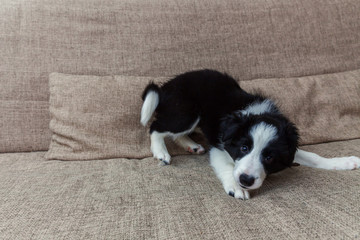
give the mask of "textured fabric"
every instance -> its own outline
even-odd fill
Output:
[[[26,151],[47,150],[50,140],[49,130],[48,128],[50,119],[49,114],[49,105],[48,101],[24,100],[6,100],[2,101],[0,98],[0,152],[13,152]]]
[[[51,117],[50,128],[53,133],[47,157],[48,159],[71,160],[81,160],[102,159],[118,157],[139,158],[147,157],[152,155],[150,151],[150,140],[148,130],[140,124],[140,114],[142,102],[141,97],[142,92],[145,87],[152,79],[145,77],[111,76],[98,77],[96,76],[64,75],[66,74],[53,73],[50,77],[50,109]],[[167,145],[171,154],[181,153],[185,152],[183,149],[177,148],[173,142],[169,141]]]
[[[342,140],[360,138],[360,70],[355,71],[295,78],[273,79],[259,79],[251,81],[241,82],[240,85],[247,90],[260,92],[275,100],[284,114],[290,118],[296,125],[299,129],[301,139],[300,144],[312,144],[338,140]]]
[[[0,2],[0,51],[1,55],[0,76],[0,152],[13,151],[46,150],[51,136],[48,127],[49,115],[45,106],[48,100],[48,73],[59,72],[75,74],[106,75],[167,76],[198,68],[214,68],[228,72],[242,79],[301,76],[360,69],[360,0],[327,0],[321,1],[305,0],[301,1],[275,0],[250,1],[246,0],[213,0],[205,1],[161,0],[157,1],[127,0],[117,1],[105,0],[26,0],[9,0]]]
[[[43,152],[33,153],[0,154],[0,239],[7,239],[159,239],[286,239],[355,239],[360,237],[360,188],[359,184],[360,170],[348,171],[328,171],[309,168],[301,166],[292,168],[267,178],[262,188],[252,193],[252,199],[246,201],[238,200],[226,195],[220,183],[211,169],[207,160],[208,156],[175,156],[171,165],[161,168],[153,158],[147,158],[141,161],[122,159],[65,162],[61,161],[45,161]],[[308,146],[304,149],[311,150],[328,157],[348,155],[360,155],[360,139],[350,141]]]
[[[54,133],[47,156],[48,159],[72,160],[79,160],[102,159],[118,157],[139,158],[151,156],[148,130],[141,126],[139,121],[142,102],[140,96],[147,83],[152,80],[163,83],[168,78],[159,78],[120,76],[106,76],[102,77],[53,73],[50,77],[50,110],[52,119],[50,123],[50,128]],[[360,70],[342,73],[297,78],[281,79],[264,79],[239,82],[242,87],[251,92],[256,92],[259,88],[265,94],[273,97],[279,104],[286,115],[295,122],[300,131],[302,144],[308,144],[356,138],[360,138],[360,80],[359,82]],[[167,143],[169,151],[172,155],[186,153],[183,149],[177,147],[171,140]]]

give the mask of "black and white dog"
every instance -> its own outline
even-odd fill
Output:
[[[250,94],[241,89],[235,80],[228,75],[212,70],[200,70],[182,74],[165,83],[160,87],[152,83],[147,86],[142,95],[144,101],[141,111],[141,123],[145,126],[156,111],[156,118],[150,126],[151,142],[151,150],[155,158],[159,159],[164,165],[169,164],[171,159],[164,142],[164,137],[171,136],[181,147],[190,152],[200,154],[205,152],[204,148],[190,139],[188,135],[198,127],[206,137],[210,146],[210,163],[221,182],[227,194],[239,199],[250,199],[249,190],[260,188],[267,175],[280,171],[291,166],[294,161],[302,165],[327,169],[352,169],[360,167],[360,159],[356,157],[348,157],[327,159],[312,153],[303,151],[298,149],[298,143],[299,137],[297,129],[279,110],[273,101],[263,96]]]

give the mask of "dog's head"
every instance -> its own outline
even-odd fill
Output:
[[[235,112],[223,119],[220,125],[220,134],[221,148],[227,151],[235,162],[234,173],[234,177],[241,187],[248,189],[256,189],[260,187],[267,175],[280,171],[291,166],[297,149],[299,136],[295,125],[282,115],[267,113],[258,115],[246,114],[239,112]]]

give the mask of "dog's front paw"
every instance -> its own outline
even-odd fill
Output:
[[[250,195],[248,191],[240,187],[235,181],[232,181],[228,183],[224,183],[224,188],[226,193],[231,196],[239,199],[246,200],[250,199]]]

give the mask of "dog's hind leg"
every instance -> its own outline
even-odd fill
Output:
[[[199,144],[198,144],[191,139],[188,135],[182,135],[184,136],[180,136],[176,138],[175,137],[175,142],[180,146],[184,148],[187,151],[191,153],[200,154],[201,154],[205,153],[205,149]]]
[[[155,158],[156,158],[162,162],[162,165],[166,165],[170,164],[171,158],[166,147],[164,140],[165,137],[170,136],[180,145],[184,147],[187,150],[195,151],[194,149],[200,153],[204,152],[204,148],[191,140],[187,135],[192,132],[197,125],[199,121],[199,117],[195,118],[187,117],[189,118],[183,118],[182,121],[179,121],[180,118],[169,114],[170,115],[158,115],[158,118],[152,123],[150,127],[151,139],[151,150]]]
[[[199,144],[196,143],[187,135],[194,131],[197,126],[197,125],[199,122],[200,118],[198,117],[190,126],[187,130],[174,134],[173,133],[173,138],[176,143],[187,151],[191,153],[201,154],[205,153],[205,149]]]
[[[350,170],[360,168],[360,158],[353,156],[348,157],[326,158],[320,156],[314,153],[308,152],[300,149],[296,152],[295,157],[295,162],[305,166],[324,169],[333,170]]]

